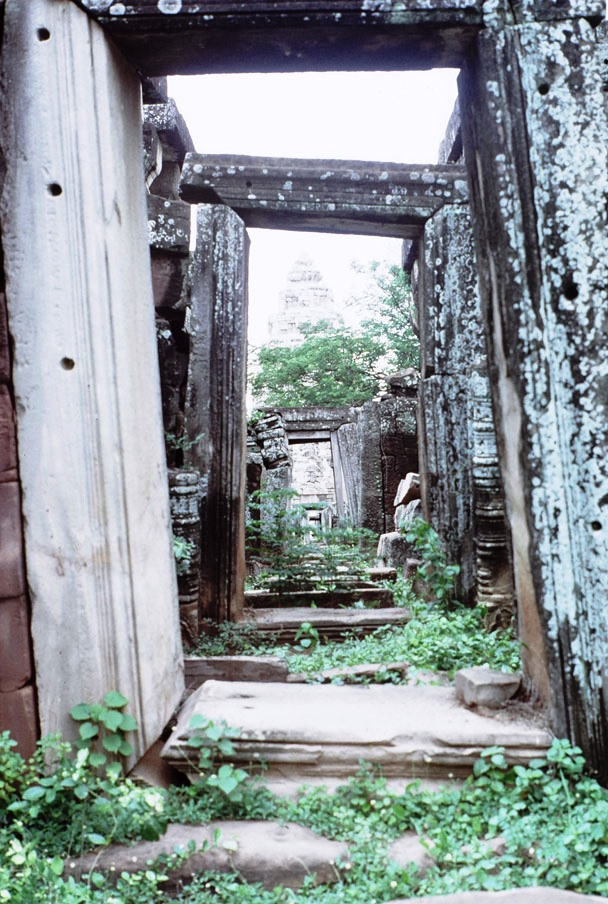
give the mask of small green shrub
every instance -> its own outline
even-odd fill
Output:
[[[416,518],[401,530],[408,542],[413,543],[418,554],[422,560],[417,572],[417,577],[424,582],[428,591],[434,599],[441,603],[445,603],[453,599],[456,583],[456,579],[460,572],[460,566],[456,564],[449,564],[438,535],[434,529],[421,518]]]
[[[176,572],[178,576],[182,576],[188,573],[191,568],[192,562],[192,558],[196,552],[196,545],[194,541],[173,535],[172,540],[173,550],[176,566]]]
[[[308,523],[306,506],[293,504],[296,493],[292,490],[258,491],[250,496],[246,526],[246,548],[248,560],[257,572],[251,582],[253,587],[277,592],[281,595],[298,590],[333,590],[352,586],[356,580],[364,578],[368,574],[372,548],[377,539],[373,532],[347,525],[326,529]]]

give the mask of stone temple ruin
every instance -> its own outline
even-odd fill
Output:
[[[608,522],[606,294],[608,290],[606,50],[603,0],[315,0],[304,3],[200,3],[183,0],[113,3],[108,0],[5,0],[0,70],[2,137],[0,368],[0,728],[10,728],[27,754],[40,733],[69,730],[67,711],[77,700],[95,700],[116,686],[127,696],[140,726],[134,760],[159,737],[184,692],[180,625],[195,633],[199,618],[236,619],[242,608],[245,567],[243,534],[247,460],[245,405],[248,226],[402,237],[419,309],[422,349],[419,401],[418,450],[423,512],[439,532],[452,559],[462,562],[462,594],[500,609],[516,598],[526,684],[547,709],[555,732],[580,744],[602,780],[608,779],[606,702]],[[438,162],[410,166],[379,162],[285,160],[198,155],[161,79],[173,73],[413,69],[460,67],[459,104]],[[314,423],[338,449],[345,471],[358,468],[356,444],[382,435],[382,407],[390,398],[338,425]],[[180,617],[170,537],[169,482],[176,525],[200,547],[200,569],[182,585]],[[278,420],[255,437],[269,472],[289,468],[289,455],[277,440]],[[163,429],[174,437],[167,481]],[[195,251],[190,252],[190,206],[196,205]],[[288,433],[297,434],[297,418],[280,411]],[[385,501],[373,516],[387,533]]]

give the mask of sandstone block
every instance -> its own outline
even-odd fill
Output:
[[[389,858],[400,866],[404,868],[412,865],[416,866],[420,873],[426,872],[435,862],[433,858],[416,833],[412,832],[407,832],[400,838],[393,842],[389,848],[388,853]]]
[[[193,875],[206,871],[235,872],[248,882],[259,882],[270,889],[278,885],[299,889],[307,876],[314,874],[318,883],[331,883],[337,881],[339,875],[336,863],[348,861],[348,849],[345,843],[325,839],[306,828],[291,823],[252,821],[216,821],[205,826],[171,825],[158,841],[142,842],[133,846],[117,845],[91,853],[67,863],[69,874],[80,876],[92,870],[120,875],[123,870],[130,873],[142,869],[147,862],[160,856],[174,853],[179,848],[185,849],[192,840],[198,850],[175,868],[166,870],[169,878],[165,888],[179,890],[190,882]],[[215,846],[213,840],[215,831],[221,832],[219,842]]]
[[[380,536],[377,551],[377,560],[384,567],[396,568],[401,574],[408,558],[412,552],[412,546],[399,531],[389,532]]]
[[[184,661],[186,690],[193,690],[201,685],[204,681],[212,679],[224,680],[272,682],[276,681],[283,682],[287,680],[288,668],[286,662],[276,657],[238,656],[219,656],[206,658],[200,657],[186,657]]]
[[[421,498],[420,476],[417,474],[410,472],[404,479],[400,481],[394,501],[394,507],[404,506],[413,501]]]
[[[25,758],[29,758],[34,752],[38,736],[38,726],[36,696],[33,686],[29,685],[20,689],[0,694],[0,731],[9,730],[13,738],[17,743],[18,752]]]
[[[400,899],[394,900],[386,904],[601,904],[605,904],[605,898],[596,896],[588,896],[565,890],[541,887],[521,888],[499,892],[481,891],[472,891],[446,895]]]
[[[0,291],[0,383],[9,383],[11,378],[11,366],[9,336],[5,293]]]
[[[455,676],[455,687],[458,698],[468,706],[483,706],[491,708],[498,708],[512,698],[519,688],[521,681],[520,676],[506,673],[483,667],[474,667],[460,670]]]
[[[17,461],[13,404],[7,386],[0,384],[0,482],[3,476],[8,472],[13,476],[13,480],[16,475]]]
[[[23,687],[32,679],[32,664],[28,605],[24,595],[18,598],[0,601],[0,693],[11,692]]]
[[[0,484],[0,600],[20,597],[25,591],[25,581],[22,542],[22,522],[19,487],[16,482]]]

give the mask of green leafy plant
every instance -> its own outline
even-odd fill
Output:
[[[376,536],[370,531],[349,525],[325,529],[308,523],[306,506],[294,504],[295,493],[292,489],[254,492],[249,500],[246,527],[246,553],[257,574],[251,582],[254,587],[273,591],[281,595],[293,591],[345,589],[351,587],[366,576],[370,566],[371,551],[376,542]]]
[[[173,550],[176,566],[176,571],[178,576],[182,576],[188,573],[191,568],[192,562],[192,558],[196,552],[196,545],[194,541],[173,535],[172,540]]]
[[[100,704],[79,703],[70,710],[70,715],[79,725],[79,740],[76,747],[88,751],[88,763],[95,768],[103,767],[117,775],[122,768],[119,762],[108,763],[108,754],[113,758],[130,756],[133,752],[133,747],[127,739],[129,733],[137,730],[137,721],[129,714],[122,711],[129,701],[119,691],[113,690],[105,694]]]
[[[309,622],[303,622],[298,629],[295,635],[295,641],[300,650],[305,651],[312,651],[320,643],[320,638],[318,630]]]
[[[460,572],[460,566],[455,564],[449,564],[438,535],[434,529],[420,517],[401,529],[408,542],[413,543],[416,550],[422,561],[417,571],[417,577],[422,580],[435,600],[442,603],[449,601],[453,598],[457,576]]]
[[[216,769],[215,765],[218,758],[227,757],[234,753],[232,738],[238,736],[238,731],[230,727],[224,722],[216,722],[200,714],[193,714],[188,728],[192,731],[187,745],[199,752],[198,768],[201,782],[209,788],[217,789],[233,801],[241,800],[243,783],[247,780],[248,774],[245,770],[239,769],[228,763],[224,763]]]
[[[203,436],[202,432],[193,438],[190,438],[185,434],[178,435],[172,432],[165,432],[165,443],[168,450],[173,451],[184,452],[190,450],[199,443]]]

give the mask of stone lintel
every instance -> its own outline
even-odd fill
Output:
[[[192,0],[142,0],[136,3],[113,3],[109,0],[75,0],[106,29],[132,64],[145,75],[187,74],[221,72],[363,70],[417,69],[441,66],[459,66],[476,30],[482,23],[482,0],[434,0],[432,5],[415,0],[392,0],[371,4],[366,0],[308,0],[273,2],[266,0],[199,2]]]
[[[207,0],[140,0],[136,3],[114,3],[110,0],[74,0],[106,28],[130,62],[145,76],[223,72],[426,69],[440,66],[459,67],[477,30],[488,20],[515,16],[517,21],[547,21],[583,17],[599,23],[604,15],[603,0],[517,0],[504,8],[485,10],[483,0],[436,0],[431,4],[417,0],[385,0],[381,3],[371,3],[367,0],[301,0],[294,2]]]
[[[416,238],[425,221],[445,204],[466,202],[468,193],[464,168],[457,165],[420,165],[334,160],[326,161],[225,155],[204,155],[188,154],[183,169],[180,192],[184,200],[194,203],[224,204],[234,209],[248,226],[257,227],[394,236],[402,238]]]

